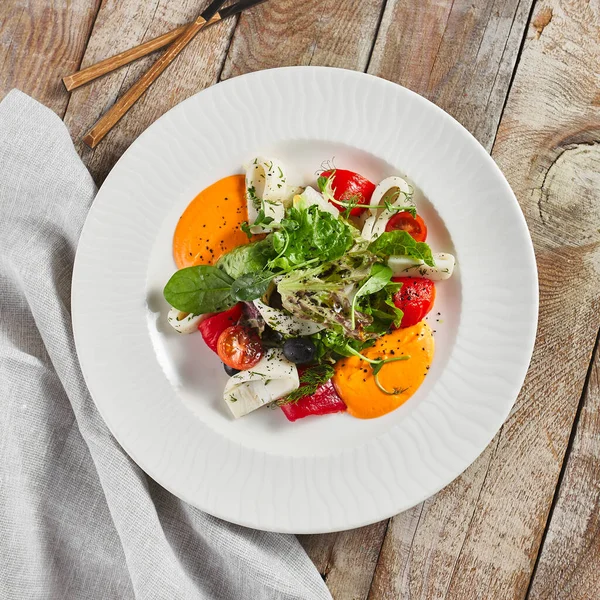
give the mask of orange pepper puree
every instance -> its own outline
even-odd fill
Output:
[[[188,206],[180,218],[174,234],[173,243],[173,256],[178,269],[201,264],[212,264],[223,254],[238,246],[249,242],[246,234],[240,230],[240,224],[248,219],[246,205],[244,175],[233,175],[222,179],[200,192]]]
[[[430,328],[424,320],[413,326],[396,330],[380,338],[374,345],[363,352],[364,356],[373,359],[397,357],[401,355],[410,355],[411,359],[386,363],[379,372],[379,381],[386,390],[392,391],[397,388],[401,392],[393,395],[386,394],[377,387],[370,364],[357,357],[343,358],[336,363],[333,381],[338,393],[347,406],[349,414],[355,417],[365,419],[378,417],[393,411],[411,397],[423,382],[433,359],[434,351],[434,338]]]

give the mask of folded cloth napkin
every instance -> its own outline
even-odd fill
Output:
[[[4,599],[196,599],[319,599],[332,597],[295,537],[251,530],[224,522],[186,504],[153,482],[121,449],[100,417],[85,386],[75,352],[70,317],[71,274],[78,237],[95,193],[94,183],[76,153],[65,126],[53,112],[15,90],[0,103],[0,597]]]

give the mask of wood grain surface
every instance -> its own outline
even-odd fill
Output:
[[[600,352],[597,343],[594,359],[589,371],[589,381],[566,467],[550,523],[530,590],[529,598],[533,600],[552,599],[558,600],[593,599],[600,597],[600,373]]]
[[[0,100],[13,88],[18,88],[51,108],[62,117],[70,97],[60,81],[61,76],[78,68],[101,0],[90,0],[70,2],[60,1],[51,3],[46,0],[1,0],[0,5]]]
[[[416,532],[408,531],[415,550],[403,551],[405,535],[384,546],[369,598],[523,598],[526,594],[584,383],[586,370],[600,323],[598,315],[599,288],[597,268],[600,245],[600,205],[594,176],[595,148],[587,145],[598,136],[592,72],[597,72],[598,64],[582,57],[568,61],[551,53],[563,53],[554,35],[564,35],[563,40],[585,39],[577,16],[586,3],[574,3],[552,30],[547,19],[550,7],[555,17],[563,12],[556,2],[537,6],[501,125],[493,154],[517,194],[533,235],[540,274],[540,318],[537,344],[529,374],[513,412],[492,446],[491,459],[485,455],[478,460],[490,462],[477,490],[476,504],[466,529],[462,521],[440,533],[439,517],[424,512]],[[567,83],[573,79],[573,68],[588,83],[585,95]],[[582,294],[575,307],[570,299],[573,286]],[[387,535],[396,533],[395,520],[406,521],[404,514],[394,518]],[[441,564],[452,564],[452,570],[441,574],[435,569]],[[452,499],[448,488],[441,493]]]
[[[101,115],[113,105],[119,96],[126,92],[156,59],[155,55],[144,58],[73,92],[65,119],[82,157],[97,183],[101,183],[116,161],[138,135],[165,112],[187,97],[217,82],[237,19],[231,18],[204,30],[185,48],[163,76],[159,78],[110,133],[98,148],[92,151],[79,141]],[[195,0],[149,0],[141,3],[136,0],[105,0],[99,12],[84,56],[83,67],[160,35],[197,17],[204,5]]]
[[[497,0],[476,3],[470,0],[407,2],[400,0],[388,0],[368,72],[401,84],[423,95],[451,114],[477,137],[489,152],[492,145],[505,101],[520,45],[531,9],[532,0]]]
[[[339,598],[343,599],[366,598],[370,588],[381,545],[388,525],[388,521],[382,521],[372,525],[352,530],[329,534],[298,536],[300,541],[315,564],[336,600]]]
[[[530,208],[536,222],[536,237],[542,237],[538,254],[545,267],[548,312],[560,309],[540,330],[544,345],[555,342],[555,350],[560,357],[553,367],[562,376],[550,378],[546,393],[556,395],[562,385],[572,389],[569,405],[569,416],[576,405],[588,357],[595,340],[595,356],[590,366],[580,414],[571,433],[571,449],[562,473],[559,490],[529,592],[530,599],[580,600],[600,598],[600,360],[597,334],[599,325],[600,293],[600,91],[598,83],[600,68],[600,4],[581,1],[569,2],[545,2],[532,22],[537,34],[527,46],[514,86],[521,92],[507,110],[516,117],[501,131],[502,138],[529,120],[529,126],[520,134],[528,140],[523,150],[530,150],[537,158],[529,162],[532,178]],[[567,293],[560,293],[559,274],[570,271],[573,282],[584,300],[581,306],[567,305]],[[535,95],[535,109],[520,107],[517,98]],[[562,268],[552,265],[560,255]],[[560,452],[560,447],[553,441],[553,452]],[[568,315],[568,321],[561,322],[561,315]],[[531,79],[536,71],[544,76]],[[551,401],[557,410],[565,410]],[[566,333],[560,340],[560,330]]]
[[[271,0],[241,16],[240,23],[233,38],[223,72],[223,79],[257,70],[290,65],[313,65],[330,66],[364,71],[368,65],[385,0],[307,0],[300,2],[293,0]]]
[[[418,506],[391,519],[383,545],[368,598],[444,598],[453,575],[457,557],[464,542],[489,465],[497,444],[496,439],[470,468],[452,483],[436,495]]]
[[[300,538],[336,599],[531,599],[591,600],[600,597],[600,505],[600,360],[597,346],[600,318],[600,4],[594,0],[500,0],[425,0],[419,3],[396,0],[306,0],[274,0],[200,34],[94,152],[79,144],[82,135],[136,80],[156,57],[148,57],[73,92],[69,103],[58,78],[79,67],[88,33],[93,25],[82,67],[164,33],[196,17],[206,4],[191,0],[108,0],[43,3],[38,0],[5,0],[0,6],[0,97],[16,84],[62,113],[87,165],[99,184],[125,149],[149,124],[179,101],[221,79],[264,68],[304,64],[327,65],[362,70],[398,82],[426,96],[459,119],[493,155],[514,189],[531,230],[540,272],[540,318],[536,347],[524,388],[503,429],[474,464],[436,496],[390,520],[352,531]],[[39,75],[44,51],[51,59],[43,77]]]

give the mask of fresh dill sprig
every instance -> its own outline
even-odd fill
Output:
[[[320,385],[329,381],[334,374],[334,368],[328,364],[321,364],[310,367],[303,372],[299,379],[300,383],[300,387],[293,391],[285,397],[277,401],[278,406],[297,402],[302,398],[313,395]]]
[[[247,189],[247,193],[253,205],[256,210],[259,210],[262,205],[262,203],[261,199],[257,196],[256,192],[256,188],[253,186],[249,186]]]

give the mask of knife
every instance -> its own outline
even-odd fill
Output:
[[[62,79],[67,91],[71,91],[119,68],[170,44],[184,32],[188,25],[183,25],[147,42],[108,58],[67,76]],[[268,0],[243,0],[237,3],[219,10],[206,25],[212,25],[262,3]]]

